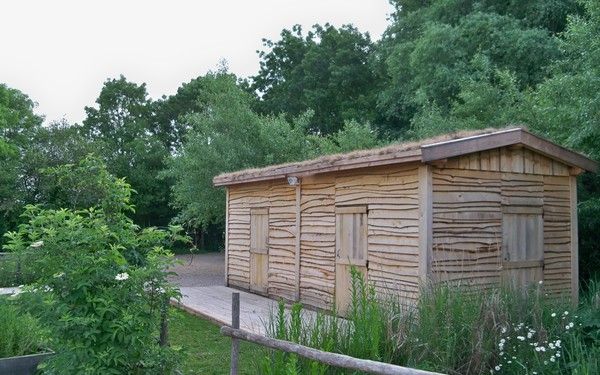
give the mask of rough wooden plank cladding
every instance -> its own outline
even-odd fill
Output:
[[[487,134],[483,134],[449,141],[425,145],[421,147],[423,162],[427,162],[480,152],[506,146],[521,145],[528,149],[533,150],[535,155],[544,156],[546,160],[533,160],[542,169],[532,173],[547,174],[552,174],[552,161],[547,158],[561,160],[567,165],[581,168],[592,172],[597,170],[598,164],[590,159],[530,133],[519,128],[515,128]],[[500,158],[500,169],[506,171],[511,170],[517,172],[531,172],[530,155],[524,150],[516,148],[510,150],[504,150]],[[483,169],[488,168],[493,171],[491,157],[488,162],[487,155],[484,162],[480,158],[476,161],[462,158],[458,160],[459,168]]]
[[[432,271],[436,279],[448,281],[463,280],[470,283],[475,278],[481,278],[477,283],[490,284],[496,283],[499,277],[500,246],[502,227],[501,194],[501,175],[497,172],[440,168],[433,168],[433,232]]]

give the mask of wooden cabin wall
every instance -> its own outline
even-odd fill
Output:
[[[419,266],[418,247],[418,164],[367,169],[312,177],[303,179],[302,184],[301,217],[301,282],[300,287],[301,301],[309,305],[322,308],[332,308],[335,297],[335,275],[336,207],[363,206],[367,208],[368,232],[368,280],[375,283],[378,292],[395,293],[415,298],[418,287],[418,270]]]
[[[268,294],[282,298],[290,301],[294,301],[295,285],[296,276],[295,273],[296,214],[295,205],[296,198],[295,187],[291,186],[285,181],[273,181],[270,190],[269,223],[269,263]]]
[[[301,214],[301,239],[300,244],[301,248],[300,267],[300,300],[304,303],[318,308],[331,309],[334,302],[335,274],[335,235],[336,231],[335,204],[335,177],[330,175],[306,178],[302,179]]]
[[[269,221],[268,258],[268,294],[293,300],[295,280],[294,268],[295,255],[295,188],[281,181],[234,185],[230,186],[228,196],[229,200],[227,252],[228,276],[228,285],[246,289],[250,289],[250,212],[252,208],[268,208]]]
[[[366,205],[368,210],[368,279],[375,284],[378,291],[397,294],[410,299],[415,298],[419,287],[419,202],[418,165],[414,164],[400,165],[373,169],[364,171],[359,176],[353,175],[341,176],[336,179],[336,205]]]
[[[543,207],[544,262],[543,279],[548,288],[557,292],[570,292],[572,285],[571,258],[570,179],[568,166],[524,148],[502,148],[470,154],[450,159],[446,164],[433,168],[433,231],[432,272],[435,279],[440,280],[482,285],[499,284],[502,274],[503,211],[508,207]]]

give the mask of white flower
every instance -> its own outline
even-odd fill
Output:
[[[125,272],[123,273],[118,274],[115,276],[115,280],[120,281],[127,280],[129,277],[128,273]]]
[[[528,332],[527,337],[529,339],[531,339],[533,335],[532,332]]]
[[[543,281],[541,280],[537,283],[540,285],[544,284],[543,283]]]
[[[517,339],[521,341],[524,341],[525,339],[525,337],[523,336],[517,336]]]
[[[506,327],[502,327],[501,332],[503,334],[505,334],[507,332],[507,328]]]
[[[561,356],[560,352],[558,352],[555,354],[555,358],[556,356],[557,358]]]
[[[60,272],[62,273],[55,273],[53,276],[53,278],[59,278],[65,275],[64,272]]]
[[[556,313],[552,313],[551,316],[552,317],[556,317]]]
[[[570,327],[568,328],[573,328],[574,327],[574,323],[572,322],[571,323],[570,322],[568,326]]]
[[[554,356],[553,355],[550,359],[551,362],[555,362],[556,360]]]
[[[565,316],[569,315],[569,312],[568,311],[564,311],[563,315]]]
[[[35,248],[40,247],[45,243],[42,241],[38,241],[33,243],[29,246]]]
[[[502,370],[501,369],[501,367],[497,365],[496,367],[495,365],[495,370],[498,371]]]

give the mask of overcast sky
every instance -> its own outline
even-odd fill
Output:
[[[37,113],[46,116],[46,123],[65,117],[71,123],[80,123],[85,117],[84,106],[93,106],[105,81],[123,74],[128,80],[140,84],[146,82],[149,96],[154,99],[174,94],[181,84],[216,69],[221,59],[227,60],[230,71],[240,77],[255,75],[260,67],[256,51],[263,49],[262,38],[278,41],[281,30],[300,23],[306,31],[313,25],[329,23],[337,27],[351,23],[362,32],[369,32],[373,40],[378,40],[388,24],[388,16],[394,10],[387,0],[162,0],[14,0],[0,2],[0,82],[25,93],[38,104]]]

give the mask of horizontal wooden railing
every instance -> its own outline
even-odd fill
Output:
[[[321,351],[305,346],[287,341],[267,337],[259,335],[239,329],[239,293],[233,293],[232,298],[232,327],[223,326],[219,332],[224,335],[232,338],[231,368],[230,375],[238,375],[239,341],[237,340],[242,340],[273,349],[294,354],[328,365],[360,371],[373,374],[386,375],[443,375],[443,374],[404,367],[370,360],[360,359],[345,355]]]

